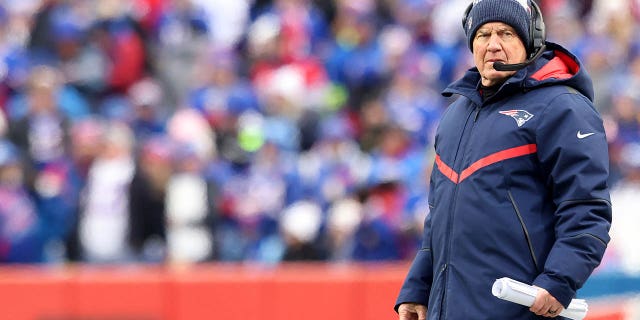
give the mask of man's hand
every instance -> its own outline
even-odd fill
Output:
[[[553,318],[558,316],[560,312],[562,312],[564,308],[548,291],[540,287],[535,300],[533,304],[529,310],[537,315]]]
[[[427,307],[423,305],[414,303],[402,303],[398,308],[399,320],[426,320],[427,311]]]

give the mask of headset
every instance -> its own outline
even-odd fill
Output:
[[[540,8],[535,1],[528,1],[531,5],[532,10],[530,23],[529,24],[529,43],[526,44],[527,50],[530,53],[527,60],[521,63],[513,64],[507,64],[499,62],[494,63],[493,68],[498,71],[515,71],[524,68],[540,57],[545,50],[546,46],[546,30]],[[473,6],[473,1],[466,9],[463,16],[462,23],[463,29],[465,29],[470,12]]]

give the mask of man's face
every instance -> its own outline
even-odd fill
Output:
[[[494,62],[501,62],[507,64],[519,63],[525,61],[527,56],[525,45],[512,27],[501,22],[490,22],[481,26],[477,31],[473,39],[473,55],[475,64],[481,74],[483,86],[491,86],[501,83],[508,77],[514,74],[516,71],[496,71],[493,67]]]

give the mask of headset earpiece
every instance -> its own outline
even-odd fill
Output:
[[[538,6],[536,2],[532,0],[530,2],[532,10],[530,28],[530,36],[531,42],[529,46],[531,52],[529,58],[533,56],[545,45],[546,37],[546,28],[543,19],[540,7]]]

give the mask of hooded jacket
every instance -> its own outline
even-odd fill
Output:
[[[507,277],[544,288],[566,307],[603,257],[609,238],[611,207],[607,183],[609,162],[607,144],[601,117],[592,104],[593,92],[591,80],[576,57],[557,44],[547,43],[547,51],[532,64],[518,71],[503,84],[494,96],[484,101],[479,92],[480,75],[477,68],[470,69],[463,77],[444,90],[443,96],[460,95],[458,99],[448,107],[441,120],[435,138],[435,163],[431,177],[429,199],[430,212],[425,220],[422,248],[418,251],[399,294],[395,308],[406,301],[428,306],[428,319],[466,320],[475,319],[547,319],[536,315],[523,306],[496,298],[491,293],[492,284],[498,278]]]

